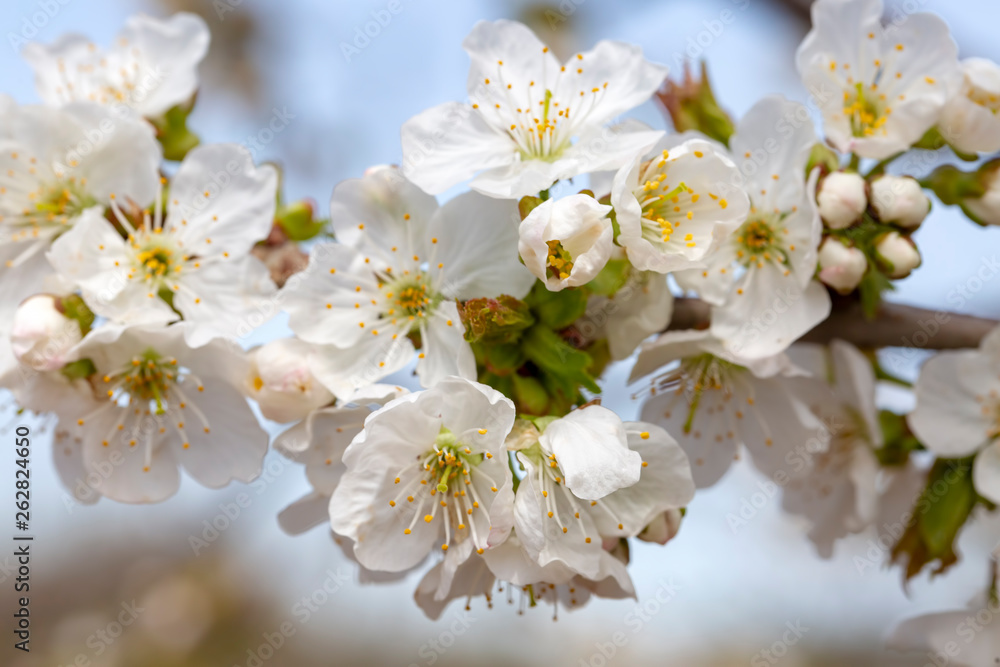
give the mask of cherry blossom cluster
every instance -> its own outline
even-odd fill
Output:
[[[718,105],[706,79],[675,84],[635,46],[609,40],[560,58],[525,25],[507,20],[477,22],[462,45],[471,60],[467,98],[424,110],[402,125],[400,165],[379,165],[334,186],[327,219],[318,219],[308,202],[284,202],[279,171],[235,144],[204,144],[187,126],[210,36],[202,20],[186,13],[164,20],[136,15],[106,50],[77,35],[24,48],[43,104],[31,107],[0,96],[0,331],[0,381],[21,408],[51,415],[56,469],[77,501],[159,502],[178,491],[181,471],[211,489],[255,479],[269,447],[303,465],[310,490],[278,517],[292,535],[325,524],[366,581],[393,581],[419,569],[416,603],[435,619],[452,599],[516,597],[522,606],[579,607],[591,597],[635,597],[628,569],[630,539],[667,544],[698,489],[713,486],[742,456],[781,487],[783,508],[803,519],[820,556],[830,557],[838,539],[879,526],[888,513],[936,498],[954,511],[911,514],[890,555],[911,577],[934,562],[941,571],[956,561],[953,540],[973,512],[1000,504],[1000,328],[986,336],[978,349],[942,352],[926,362],[913,389],[917,407],[906,416],[878,409],[876,385],[892,378],[872,350],[839,339],[811,344],[800,340],[837,310],[857,303],[873,318],[883,294],[922,263],[912,234],[928,217],[932,194],[982,225],[1000,225],[1000,161],[983,159],[1000,148],[1000,66],[979,58],[962,61],[944,22],[923,12],[883,26],[881,0],[819,0],[796,60],[810,104],[768,95],[734,122]],[[600,403],[611,363],[631,363],[630,382],[640,382],[641,421],[626,421]],[[927,150],[977,166],[969,171],[949,163],[929,173],[905,174],[900,157]],[[674,131],[656,129],[622,116],[655,96],[663,101]],[[292,334],[246,350],[246,336],[279,311]],[[710,317],[696,327],[672,317],[679,297],[699,300]],[[291,248],[305,268],[289,271],[267,258],[274,248]],[[268,421],[288,425],[272,442],[250,404]],[[469,189],[442,202],[436,197],[463,183]]]

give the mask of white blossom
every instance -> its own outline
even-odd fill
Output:
[[[207,26],[199,16],[189,13],[178,13],[165,20],[140,14],[129,17],[113,45],[107,50],[100,49],[87,38],[78,34],[66,34],[50,45],[31,43],[24,48],[22,55],[35,72],[36,89],[46,104],[59,106],[79,101],[88,101],[106,105],[124,104],[145,117],[159,117],[171,108],[188,101],[196,91],[198,84],[197,67],[207,52],[210,38]]]
[[[937,125],[943,137],[958,150],[968,153],[989,153],[1000,150],[1000,118],[997,114],[1000,109],[1000,65],[986,59],[973,57],[961,61],[962,78],[957,91],[950,95]]]
[[[624,249],[635,268],[663,273],[703,266],[702,261],[715,245],[714,240],[728,236],[746,219],[750,206],[746,193],[736,185],[740,174],[731,160],[711,142],[700,139],[691,139],[675,145],[675,137],[667,137],[659,143],[651,153],[644,150],[617,172],[612,183],[611,199],[621,231],[617,241]]]
[[[371,169],[364,178],[345,181],[336,187],[331,206],[331,222],[340,243],[322,243],[312,246],[308,269],[284,285],[282,299],[292,329],[301,339],[323,346],[314,358],[314,373],[340,398],[402,367],[412,359],[415,347],[409,336],[419,333],[421,349],[417,371],[425,387],[450,374],[475,379],[476,366],[455,301],[508,294],[519,299],[527,294],[534,280],[517,256],[517,206],[511,201],[495,200],[473,192],[459,195],[438,209],[435,199],[404,179],[394,167]]]
[[[436,551],[443,554],[443,589],[472,553],[481,553],[506,539],[513,524],[513,490],[504,440],[516,416],[511,401],[491,388],[458,377],[441,379],[433,388],[397,398],[367,418],[363,429],[343,453],[346,469],[329,502],[332,530],[353,540],[356,559],[367,569],[397,572],[411,568]]]
[[[750,210],[746,222],[722,240],[718,248],[705,258],[705,267],[674,273],[682,288],[694,290],[713,307],[711,329],[714,336],[723,341],[730,353],[749,359],[762,359],[779,353],[829,315],[831,304],[826,288],[813,279],[822,229],[813,194],[817,169],[807,182],[805,168],[816,137],[809,115],[803,106],[775,96],[762,99],[741,119],[730,141],[731,153],[742,177],[742,186],[750,195]]]
[[[462,44],[472,60],[468,80],[469,104],[451,102],[428,109],[405,123],[402,129],[403,159],[407,176],[425,191],[436,195],[474,176],[470,187],[492,197],[518,198],[548,189],[555,182],[585,173],[618,168],[640,149],[654,143],[662,133],[631,133],[614,135],[604,127],[609,121],[649,99],[666,77],[667,68],[647,62],[638,47],[606,40],[560,64],[549,49],[523,24],[505,20],[478,22]]]
[[[807,88],[821,106],[827,139],[840,151],[880,160],[905,150],[920,139],[938,120],[948,97],[949,89],[960,75],[955,44],[945,23],[936,15],[920,12],[910,14],[891,30],[882,27],[883,0],[818,0],[812,6],[812,29],[801,44],[796,55],[797,68]]]
[[[694,481],[699,489],[714,485],[740,456],[741,446],[749,451],[755,465],[766,472],[779,468],[786,455],[796,447],[815,442],[814,451],[822,451],[826,435],[822,424],[794,392],[785,379],[805,374],[784,355],[750,361],[733,357],[709,331],[670,331],[657,339],[643,344],[630,377],[631,381],[659,372],[653,377],[650,396],[643,405],[641,415],[644,421],[659,425],[675,436],[690,460]]]
[[[130,221],[113,192],[111,202],[120,230],[98,213],[89,210],[78,225],[55,242],[48,256],[55,270],[79,287],[86,302],[95,313],[121,323],[171,322],[181,316],[198,326],[188,329],[196,346],[215,335],[243,336],[251,330],[250,318],[274,314],[265,304],[275,289],[265,265],[250,253],[255,243],[269,235],[273,222],[278,174],[269,166],[255,167],[249,151],[232,143],[197,147],[188,154],[170,184],[168,202],[163,206],[160,194],[152,214],[143,213],[141,224]]]
[[[74,434],[82,439],[83,466],[89,472],[95,470],[102,481],[97,489],[104,496],[123,502],[137,503],[158,502],[172,496],[180,484],[179,466],[203,486],[219,489],[233,480],[249,482],[259,473],[268,442],[267,434],[261,429],[240,389],[246,374],[245,354],[228,342],[218,338],[196,348],[189,345],[188,323],[169,326],[103,326],[89,333],[76,350],[79,359],[90,359],[96,369],[94,392],[98,407],[78,416]]]
[[[46,294],[40,294],[31,297],[22,302],[15,312],[10,333],[10,342],[15,356],[19,362],[37,371],[49,371],[61,369],[67,362],[73,349],[82,339],[81,325],[76,321],[66,316],[59,308],[56,297]]]
[[[593,279],[603,269],[611,255],[613,246],[613,230],[611,221],[607,216],[612,206],[599,204],[592,196],[581,194],[544,202],[531,211],[519,226],[519,252],[527,268],[552,291],[560,291],[567,287],[583,285]]]
[[[1000,391],[1000,328],[996,328],[984,338],[978,349],[940,352],[925,363],[915,386],[916,406],[907,417],[908,424],[920,441],[940,458],[957,458],[976,455],[973,471],[973,481],[978,493],[992,502],[1000,502]]]
[[[314,411],[333,402],[333,394],[315,378],[309,361],[316,350],[314,346],[294,338],[275,339],[249,352],[250,369],[245,382],[245,392],[258,403],[265,418],[280,422],[289,422],[302,419]]]

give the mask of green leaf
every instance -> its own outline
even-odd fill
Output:
[[[529,360],[542,370],[551,387],[557,390],[570,400],[576,400],[581,386],[595,393],[600,393],[600,388],[586,371],[592,364],[592,358],[586,353],[571,346],[555,332],[543,326],[536,325],[527,331],[522,340],[522,349]]]
[[[531,415],[547,415],[549,407],[550,398],[543,384],[537,378],[515,374],[511,378],[513,386],[513,396],[518,408],[518,412]]]
[[[928,504],[919,524],[922,537],[931,557],[941,557],[949,552],[959,531],[969,516],[977,500],[972,478],[972,460],[947,460],[939,459],[932,468],[927,485],[920,499]]]
[[[178,161],[182,160],[190,150],[200,144],[200,138],[188,129],[186,124],[188,115],[193,107],[193,103],[184,105],[178,105],[170,109],[160,118],[150,119],[157,132],[157,138],[163,149],[164,159]]]
[[[572,288],[568,288],[558,292],[550,292],[541,281],[537,281],[525,300],[531,308],[538,322],[552,329],[560,330],[568,327],[585,314],[587,305],[587,295],[585,291]]]
[[[942,573],[957,562],[959,557],[955,547],[956,538],[980,500],[975,491],[972,479],[973,456],[963,459],[937,459],[929,474],[926,486],[918,500],[905,530],[891,552],[891,562],[905,564],[904,579],[908,580],[918,574],[928,565],[938,563],[931,573],[936,575]]]

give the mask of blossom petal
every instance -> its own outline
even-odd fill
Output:
[[[642,455],[629,449],[624,426],[621,419],[612,411],[597,404],[569,412],[566,416],[551,423],[541,435],[540,440],[543,450],[553,453],[565,477],[565,483],[575,496],[587,500],[596,500],[639,481],[642,462]]]

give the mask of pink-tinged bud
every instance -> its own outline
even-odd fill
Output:
[[[931,205],[929,198],[925,195],[919,183],[913,178],[887,175],[879,178],[871,184],[871,199],[873,207],[882,222],[895,225],[907,229],[913,229],[919,226],[929,213]]]
[[[867,269],[868,263],[864,253],[857,248],[848,246],[835,237],[828,237],[821,245],[818,253],[819,275],[820,280],[842,294],[846,294],[854,290],[860,283]]]
[[[334,398],[330,391],[313,376],[311,368],[311,357],[314,346],[297,339],[289,338],[275,340],[251,351],[249,355],[250,369],[246,381],[245,392],[259,404],[262,413],[266,418],[280,422],[290,422],[304,418],[312,411],[331,403]]]
[[[912,241],[896,232],[889,232],[881,237],[876,244],[877,257],[886,266],[886,273],[890,278],[899,279],[907,276],[921,264],[921,256]]]
[[[67,363],[70,350],[83,339],[79,323],[63,314],[58,305],[58,298],[47,294],[31,296],[19,305],[14,315],[10,336],[10,341],[14,355],[23,364],[37,371],[43,372],[61,369]]]
[[[830,174],[821,182],[817,197],[817,202],[820,214],[827,227],[838,230],[849,227],[859,220],[867,207],[866,183],[862,177],[856,173],[850,172],[835,172]]]

